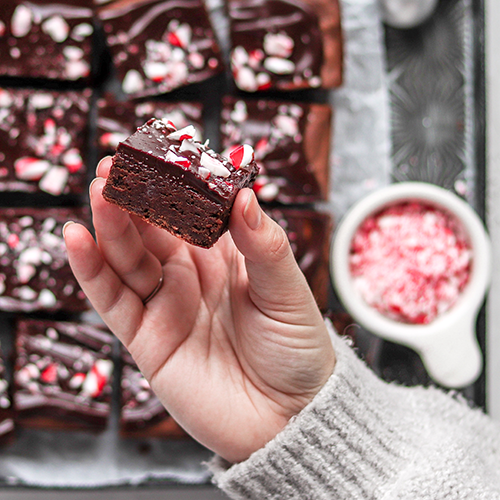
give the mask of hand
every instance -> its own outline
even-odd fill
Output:
[[[67,224],[64,231],[69,258],[74,274],[98,313],[129,351],[159,398],[178,423],[197,440],[230,462],[242,461],[274,437],[316,394],[333,372],[335,357],[328,333],[310,290],[294,259],[285,232],[261,210],[251,189],[241,190],[235,201],[230,221],[230,230],[209,250],[198,248],[119,209],[102,198],[102,189],[111,165],[110,157],[100,163],[90,191],[96,242],[84,227],[78,224]],[[157,285],[163,272],[164,282],[158,293],[144,306],[143,301]]]

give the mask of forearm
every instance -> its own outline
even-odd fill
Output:
[[[354,499],[381,498],[460,498],[480,498],[487,492],[492,499],[500,489],[500,474],[498,467],[500,448],[498,427],[478,411],[474,411],[436,390],[420,388],[410,389],[384,383],[378,379],[339,338],[333,338],[338,360],[334,374],[316,397],[275,439],[244,462],[231,467],[217,459],[213,461],[214,481],[233,498],[243,499],[324,498]],[[473,485],[466,493],[463,485]]]

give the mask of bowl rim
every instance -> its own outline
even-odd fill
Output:
[[[373,333],[387,339],[418,348],[420,343],[434,336],[457,321],[458,316],[475,317],[482,303],[491,278],[491,244],[482,221],[469,204],[450,191],[432,184],[416,181],[409,181],[392,184],[374,191],[353,205],[339,223],[334,235],[330,253],[330,269],[332,277],[332,283],[339,298],[354,320]],[[402,323],[384,316],[366,303],[352,284],[348,262],[350,245],[355,232],[361,223],[369,216],[387,207],[410,200],[421,201],[435,206],[455,217],[462,225],[469,238],[473,253],[473,263],[471,275],[468,283],[455,304],[428,324],[420,325]]]

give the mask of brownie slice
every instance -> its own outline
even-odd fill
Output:
[[[286,0],[227,0],[230,20],[231,52],[230,57],[233,76],[237,87],[244,91],[251,92],[273,89],[286,91],[307,88],[331,88],[339,86],[342,81],[342,70],[343,48],[339,4],[338,0],[299,0],[291,2]]]
[[[231,153],[231,161],[213,152],[208,146],[193,139],[196,132],[193,125],[177,130],[173,124],[152,118],[131,136],[119,144],[103,193],[105,199],[157,226],[161,227],[195,245],[206,248],[210,248],[227,229],[231,208],[237,193],[240,189],[251,185],[258,171],[251,147],[244,145]]]
[[[97,105],[98,112],[97,121],[97,137],[100,157],[114,154],[119,143],[124,140],[149,119],[153,117],[174,123],[181,128],[193,123],[198,133],[197,140],[202,138],[202,113],[203,109],[201,103],[193,102],[172,102],[150,101],[137,102],[131,101],[118,101],[110,95],[98,100]]]
[[[84,209],[58,208],[0,208],[0,310],[5,311],[46,312],[67,311],[74,312],[88,309],[87,301],[73,274],[69,265],[64,241],[62,235],[63,225],[69,220],[89,225],[88,211]]]
[[[12,410],[12,405],[9,380],[8,381],[5,363],[4,353],[0,346],[0,444],[5,444],[10,442],[14,436],[15,423],[14,422],[14,416]]]
[[[202,0],[191,0],[187,2],[179,2],[175,0],[118,0],[108,2],[96,11],[101,21],[117,74],[125,93],[137,97],[164,93],[186,85],[203,81],[223,71],[223,65],[220,50],[211,25],[208,13]]]
[[[93,23],[92,19],[93,15],[91,0],[61,0],[57,1],[43,0],[0,0],[0,71],[0,75],[16,77],[75,81],[89,77],[91,70]]]
[[[329,251],[333,228],[333,219],[328,213],[310,209],[300,209],[284,207],[282,208],[265,208],[268,215],[281,225],[286,231],[295,257],[300,268],[304,274],[315,297],[319,307],[323,311],[328,310],[328,297],[330,286],[329,261]]]
[[[166,410],[152,390],[148,382],[141,372],[128,352],[125,349],[122,358],[121,395],[121,408],[119,426],[120,436],[127,438],[186,438],[187,434],[174,420]]]
[[[328,200],[330,172],[330,146],[332,111],[328,104],[318,104],[269,100],[258,100],[244,99],[227,96],[224,99],[221,120],[221,134],[222,146],[228,153],[236,146],[244,142],[253,146],[256,160],[260,168],[259,174],[254,185],[254,190],[261,201],[270,202],[274,201],[286,204],[306,204]]]
[[[58,322],[46,320],[22,319],[17,323],[16,338],[16,355],[14,369],[14,405],[19,425],[30,427],[56,429],[101,431],[106,427],[111,410],[112,379],[113,365],[111,358],[113,335],[92,326],[70,322]]]
[[[86,141],[87,137],[90,91],[75,91],[57,92],[45,90],[21,89],[0,89],[0,191],[45,192],[55,196],[63,194],[79,194],[86,190],[87,182],[87,169],[85,163]]]

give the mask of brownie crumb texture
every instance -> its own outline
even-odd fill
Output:
[[[105,199],[155,225],[165,229],[191,244],[205,248],[211,247],[227,229],[232,205],[239,190],[245,187],[251,187],[258,172],[252,146],[242,145],[232,150],[228,159],[216,153],[205,143],[195,140],[196,130],[192,124],[178,130],[172,122],[152,118],[118,146],[103,193]]]

